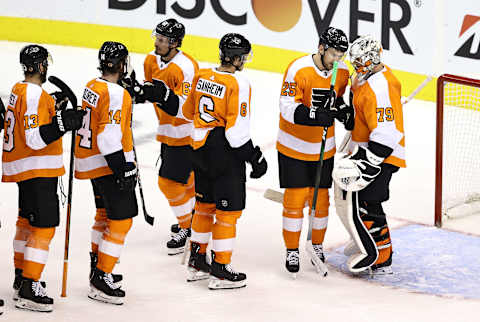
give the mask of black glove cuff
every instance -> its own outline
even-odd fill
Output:
[[[317,126],[315,119],[310,118],[309,113],[310,115],[310,108],[302,104],[301,104],[296,107],[294,114],[294,123],[296,124],[312,126]]]
[[[109,167],[113,172],[115,176],[123,176],[123,172],[125,168],[126,161],[125,156],[123,150],[120,150],[113,153],[104,156]]]
[[[172,116],[176,116],[178,112],[179,106],[179,97],[176,95],[171,91],[169,91],[168,99],[164,102],[166,103],[161,104],[161,109],[163,110],[168,114]]]
[[[59,123],[57,119],[57,116],[54,116],[51,123],[40,126],[39,129],[40,135],[45,144],[48,145],[62,137],[65,132],[62,132],[59,128]]]
[[[393,149],[385,145],[378,143],[374,141],[369,141],[368,145],[368,149],[373,153],[378,156],[384,158],[388,158],[386,157],[390,156],[393,151]]]
[[[254,155],[255,151],[252,140],[250,140],[238,148],[235,148],[234,150],[240,160],[251,163],[251,161]]]

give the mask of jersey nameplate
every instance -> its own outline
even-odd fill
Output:
[[[207,80],[200,78],[197,83],[196,90],[205,94],[211,95],[218,98],[223,99],[226,90],[226,86]]]
[[[11,92],[9,99],[9,103],[8,105],[12,107],[15,107],[17,99],[18,98],[17,95],[16,95],[12,93]]]
[[[88,88],[85,88],[82,99],[90,105],[94,107],[97,107],[98,99],[99,99],[99,95]]]

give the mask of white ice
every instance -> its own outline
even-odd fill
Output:
[[[65,208],[61,208],[61,224],[51,245],[49,259],[42,277],[48,284],[48,293],[55,299],[54,313],[42,314],[16,310],[12,301],[13,263],[12,243],[17,215],[17,188],[15,184],[0,183],[0,216],[2,227],[0,234],[0,298],[6,299],[6,311],[1,318],[7,321],[202,321],[392,321],[477,321],[480,308],[478,300],[468,300],[420,294],[354,279],[332,269],[327,279],[317,275],[304,251],[305,232],[301,243],[301,271],[293,281],[284,268],[285,253],[281,225],[282,206],[261,197],[266,188],[278,188],[278,173],[275,143],[278,121],[278,98],[283,75],[246,69],[253,88],[252,105],[252,136],[255,143],[262,146],[269,164],[268,174],[258,181],[248,180],[247,206],[238,224],[236,244],[232,262],[235,269],[248,273],[248,287],[238,290],[208,291],[206,281],[186,283],[186,269],[180,265],[180,257],[167,256],[165,245],[168,239],[170,225],[176,221],[165,199],[158,188],[156,163],[160,144],[153,138],[157,123],[152,106],[148,104],[135,106],[134,128],[141,175],[148,212],[156,217],[154,228],[144,222],[141,210],[128,236],[121,260],[115,271],[124,274],[124,287],[127,293],[125,305],[119,307],[95,302],[87,298],[89,265],[90,233],[95,211],[90,182],[74,180],[68,279],[68,298],[60,298],[63,261],[65,229]],[[412,222],[433,225],[435,126],[434,103],[412,100],[404,109],[407,157],[408,167],[395,175],[391,184],[391,199],[385,206],[392,229]],[[47,45],[55,61],[48,74],[58,76],[71,86],[79,97],[86,82],[97,76],[97,50]],[[0,57],[2,74],[0,78],[0,93],[4,101],[14,83],[23,79],[18,59],[22,43],[0,42]],[[324,245],[329,251],[347,242],[347,234],[337,217],[331,201],[329,223]],[[480,226],[478,215],[446,223],[449,228],[478,235]],[[132,54],[132,60],[139,79],[143,76],[143,54]],[[64,139],[64,164],[68,166],[69,136]],[[341,141],[343,131],[338,130],[337,143]],[[54,91],[52,84],[45,84],[47,91]],[[68,180],[64,175],[63,182],[66,190]]]

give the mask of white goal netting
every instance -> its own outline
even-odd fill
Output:
[[[457,218],[480,213],[480,87],[459,84],[452,80],[445,83],[444,88],[443,111],[443,151],[442,220]]]

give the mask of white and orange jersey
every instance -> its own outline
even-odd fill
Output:
[[[280,110],[280,114],[279,131],[277,141],[277,150],[281,153],[289,157],[300,160],[309,161],[318,161],[319,157],[323,131],[323,127],[319,126],[309,126],[294,123],[294,117],[295,109],[301,104],[310,107],[316,101],[323,106],[326,99],[329,99],[329,94],[332,71],[322,71],[317,68],[313,60],[313,55],[307,55],[294,60],[288,67],[285,73],[279,102]],[[336,81],[334,88],[336,97],[343,96],[345,89],[348,84],[349,76],[348,68],[343,62],[339,62]],[[336,150],[335,147],[334,126],[328,129],[324,155],[324,159],[332,158]]]
[[[198,63],[190,56],[180,51],[168,62],[163,62],[160,56],[152,52],[147,55],[144,62],[144,68],[145,80],[150,82],[163,81],[179,98],[179,112],[176,116],[172,116],[157,107],[155,109],[159,122],[157,133],[157,140],[171,146],[181,146],[191,144],[191,135],[193,128],[192,123],[184,119],[181,114],[182,107],[187,98],[188,94],[190,93],[193,79],[198,70]]]
[[[183,115],[188,119],[193,120],[194,127],[193,134],[193,148],[197,149],[204,145],[210,131],[216,127],[224,127],[226,138],[232,148],[237,148],[247,143],[250,139],[250,111],[251,89],[250,83],[246,77],[238,73],[220,72],[213,68],[200,70],[194,80],[192,91],[187,100],[183,106]]]
[[[132,101],[128,92],[120,85],[98,78],[87,83],[82,96],[82,109],[87,112],[84,117],[82,128],[77,131],[75,150],[75,177],[79,179],[90,179],[112,174],[104,156],[118,151],[123,150],[127,162],[134,162],[133,143],[131,125]]]
[[[405,156],[405,139],[403,123],[403,110],[401,102],[401,84],[393,74],[390,68],[385,66],[382,71],[375,73],[366,80],[359,81],[356,77],[352,84],[353,100],[353,104],[355,111],[355,124],[352,134],[352,141],[350,147],[351,151],[356,144],[363,146],[367,146],[369,141],[374,141],[394,149],[392,153],[384,162],[400,167],[406,167]]]
[[[15,84],[10,95],[5,115],[3,151],[2,160],[2,182],[18,182],[38,177],[57,177],[64,174],[62,140],[61,138],[47,145],[40,136],[40,126],[51,123],[55,113],[55,100],[40,86],[32,83],[20,82]]]

